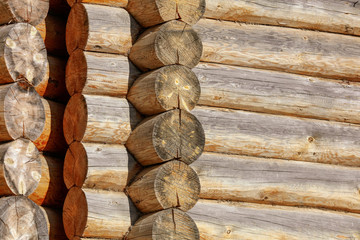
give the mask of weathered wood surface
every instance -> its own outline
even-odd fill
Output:
[[[0,234],[1,238],[5,240],[20,239],[28,239],[47,240],[49,239],[47,223],[46,217],[42,209],[30,200],[23,196],[13,196],[11,197],[4,197],[0,199]]]
[[[175,160],[159,165],[151,167],[145,169],[136,176],[134,180],[126,190],[126,191],[136,206],[141,212],[146,213],[154,212],[170,208],[177,208],[184,211],[187,211],[193,207],[199,199],[200,189],[200,184],[199,179],[195,171],[188,165],[180,161]]]
[[[57,209],[53,209],[46,207],[41,207],[42,211],[43,211],[47,221],[47,226],[49,233],[49,240],[68,240],[65,233],[63,224],[61,211]]]
[[[190,111],[194,108],[198,101],[200,96],[200,85],[196,75],[187,67],[179,65],[169,65],[171,66],[166,66],[154,71],[144,74],[137,79],[132,86],[129,91],[127,98],[135,107],[140,113],[147,115],[153,115],[170,110],[178,108]]]
[[[204,131],[199,121],[190,113],[184,110],[175,109],[161,114],[154,117],[149,117],[139,124],[131,134],[126,144],[127,149],[132,153],[137,161],[144,166],[165,162],[170,160],[177,159],[189,164],[196,160],[201,154],[204,148],[205,140]]]
[[[259,204],[235,203],[228,203],[210,200],[200,200],[196,206],[187,213],[193,218],[199,229],[201,239],[211,240],[226,239],[252,239],[256,240],[281,239],[301,240],[306,239],[318,239],[322,240],[335,239],[360,239],[360,234],[359,230],[360,222],[360,218],[358,214],[354,214],[303,208],[285,207],[277,207]]]
[[[136,22],[125,9],[113,7],[90,4],[75,3],[73,6],[69,15],[66,30],[66,43],[68,52],[70,56],[72,52],[78,48],[89,51],[124,54],[127,55],[140,29],[139,25]]]
[[[202,52],[202,45],[201,40],[198,35],[191,26],[181,21],[174,20],[148,29],[140,35],[136,42],[130,51],[129,58],[140,70],[145,71],[159,68],[168,65],[177,64],[186,66],[190,68],[194,67],[199,63]]]
[[[42,82],[35,88],[39,95],[44,97],[44,98],[53,100],[59,102],[66,103],[70,97],[67,91],[65,83],[65,72],[67,59],[56,57],[48,55],[49,67],[49,78]]]
[[[73,142],[70,146],[65,157],[64,168],[64,181],[68,189],[74,186],[95,189],[99,189],[117,191],[123,191],[127,185],[142,168],[127,151],[123,145],[108,144],[86,143]]]
[[[82,49],[77,49],[71,54],[66,67],[66,86],[70,95],[77,93],[100,95],[123,97],[127,94],[129,88],[135,80],[140,74],[140,72],[129,60],[126,56],[112,54],[91,52],[80,50]]]
[[[205,151],[274,158],[314,162],[352,166],[360,166],[359,155],[359,144],[360,130],[359,126],[353,124],[296,118],[287,116],[281,116],[236,110],[202,107],[197,107],[192,112],[200,121],[205,131],[206,138]]]
[[[130,199],[122,192],[99,191],[88,189],[81,189],[77,187],[74,187],[70,189],[65,201],[63,211],[63,221],[66,235],[71,240],[77,237],[110,238],[116,238],[121,239],[126,233],[131,225],[135,223],[139,216],[139,214],[136,209],[132,204]]]
[[[0,2],[0,25],[12,23],[17,22],[26,22],[35,26],[41,22],[46,16],[48,12],[49,8],[49,0],[34,0],[30,1],[12,0],[4,0]]]
[[[205,62],[211,62],[256,68],[267,69],[314,76],[320,77],[358,81],[360,80],[360,71],[356,63],[359,59],[360,49],[360,38],[352,36],[296,29],[244,24],[229,22],[224,22],[207,19],[202,19],[194,27],[202,40],[203,44],[203,53],[201,60]]]
[[[45,111],[45,124],[43,130],[41,134],[34,142],[35,145],[39,151],[50,152],[65,154],[67,148],[67,144],[64,137],[63,128],[63,120],[65,105],[50,100],[42,99],[42,101]]]
[[[74,141],[106,143],[125,144],[132,130],[137,124],[141,120],[141,116],[137,113],[133,106],[124,98],[120,98],[103,96],[75,94],[70,99],[65,109],[63,124],[64,135],[67,143],[70,144]]]
[[[71,6],[72,6],[76,3],[85,3],[94,4],[110,6],[115,7],[120,7],[125,8],[128,4],[128,0],[67,0],[67,3]]]
[[[258,158],[243,156],[208,153],[203,153],[199,159],[190,166],[198,173],[201,185],[201,192],[200,197],[206,199],[225,200],[262,203],[282,205],[306,206],[339,210],[360,213],[360,203],[358,185],[358,179],[360,179],[360,174],[357,168],[346,167],[304,162],[280,160],[267,158]]]
[[[27,196],[34,192],[38,185],[41,177],[41,160],[39,157],[39,153],[34,144],[30,141],[26,139],[17,139],[17,140],[0,145],[0,196],[13,195],[23,195]]]
[[[244,22],[262,24],[315,30],[355,35],[360,35],[360,6],[356,0],[300,0],[296,1],[276,0],[269,1],[263,0],[252,0],[248,1],[234,0],[206,0],[206,10],[204,16],[207,18],[219,19],[231,21]]]
[[[45,111],[40,97],[36,92],[33,87],[30,87],[27,83],[21,82],[10,84],[0,86],[0,141],[10,141],[17,138],[24,137],[33,141],[37,139],[41,134],[44,128],[45,122]]]
[[[211,106],[277,114],[281,114],[311,118],[322,119],[354,123],[360,123],[360,84],[353,82],[348,82],[318,78],[272,71],[209,63],[200,63],[197,67],[193,69],[199,79],[201,87],[201,96],[199,101],[199,105]]]
[[[129,0],[126,8],[137,21],[144,27],[149,27],[153,26],[167,22],[171,20],[180,20],[188,24],[192,25],[199,21],[199,20],[203,15],[205,11],[205,0],[140,0]]]
[[[11,83],[20,80],[27,80],[31,85],[36,86],[47,79],[49,75],[49,67],[45,45],[40,34],[34,26],[24,23],[18,23],[16,24],[12,24],[0,27],[0,69],[1,73],[0,78],[0,84]]]
[[[51,156],[40,154],[41,164],[41,177],[39,183],[37,187],[34,191],[29,197],[34,202],[39,205],[53,207],[57,208],[61,208],[65,199],[66,194],[67,190],[65,185],[63,181],[63,159],[58,158]]]
[[[143,216],[132,226],[130,232],[125,238],[130,240],[133,239],[140,240],[151,239],[158,240],[163,239],[186,240],[199,240],[199,232],[197,227],[195,223],[191,218],[191,217],[182,211],[177,209],[168,209],[159,212]]]

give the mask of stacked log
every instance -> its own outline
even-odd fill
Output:
[[[198,159],[204,149],[205,139],[203,128],[195,116],[190,113],[197,103],[200,96],[200,87],[198,79],[191,69],[196,66],[200,59],[202,52],[202,44],[197,34],[191,26],[201,18],[205,8],[205,1],[175,1],[146,1],[130,0],[127,9],[143,27],[150,27],[141,34],[130,51],[129,58],[143,73],[135,80],[126,97],[142,115],[147,117],[138,124],[128,139],[125,145],[129,151],[140,164],[145,167],[126,187],[126,192],[140,212],[147,215],[142,216],[130,230],[126,237],[130,239],[144,238],[149,239],[199,239],[199,233],[195,223],[185,212],[194,207],[199,198],[200,190],[200,183],[197,173],[188,165]]]

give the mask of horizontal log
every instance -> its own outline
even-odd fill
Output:
[[[238,109],[259,112],[297,116],[310,118],[331,120],[345,122],[360,123],[360,118],[358,117],[360,113],[360,84],[353,82],[348,82],[318,78],[272,71],[239,67],[227,65],[208,63],[202,63],[192,70],[198,75],[201,86],[201,96],[198,104],[202,105]]]
[[[199,179],[195,171],[185,163],[176,160],[148,168],[145,169],[136,176],[134,180],[125,190],[132,200],[137,208],[143,213],[147,213],[159,211],[170,208],[177,208],[184,211],[187,211],[193,207],[199,198],[200,190],[200,184]]]
[[[117,191],[123,191],[127,185],[142,168],[127,151],[123,145],[108,144],[86,143],[73,142],[69,147],[65,157],[64,168],[64,181],[68,189],[74,186],[95,189],[99,189]]]
[[[244,1],[232,0],[206,0],[206,11],[204,15],[207,18],[219,19],[231,21],[244,22],[297,28],[356,35],[360,35],[360,27],[359,29],[360,19],[359,6],[356,1],[349,0],[335,1],[311,0],[289,1],[277,0],[273,1],[259,0]]]
[[[200,239],[214,240],[221,239],[252,239],[257,240],[280,239],[318,239],[322,240],[335,239],[357,239],[359,235],[360,217],[356,214],[344,213],[332,211],[326,211],[314,209],[287,207],[278,207],[259,204],[252,204],[231,202],[227,203],[218,201],[208,200],[201,200],[188,214],[192,217],[199,229],[200,235]]]
[[[70,190],[65,200],[63,211],[63,218],[65,233],[70,240],[75,239],[75,236],[79,237],[108,238],[114,238],[121,239],[126,233],[131,225],[138,219],[139,215],[136,209],[132,204],[130,199],[122,192],[118,192],[100,191],[88,189],[81,189],[77,187],[70,188]]]
[[[26,22],[35,26],[41,22],[46,16],[48,12],[49,6],[49,0],[42,0],[26,1],[26,2],[18,0],[3,0],[0,4],[0,25],[16,22]]]
[[[188,24],[192,25],[199,21],[199,20],[203,15],[205,11],[205,0],[142,0],[129,0],[126,8],[143,27],[149,27],[153,26],[167,22],[171,20],[180,20]]]
[[[131,134],[125,145],[131,154],[132,153],[137,161],[144,166],[156,164],[175,159],[178,159],[188,164],[189,164],[196,160],[201,154],[204,148],[205,141],[205,137],[203,129],[199,121],[190,113],[184,110],[175,109],[161,114],[154,117],[149,117],[139,124]]]
[[[139,25],[136,22],[126,10],[122,8],[111,7],[92,4],[84,4],[79,3],[74,4],[69,15],[66,30],[66,43],[68,52],[71,56],[72,52],[78,48],[89,51],[124,54],[127,55],[140,29]]]
[[[43,211],[47,221],[47,225],[49,236],[48,240],[68,240],[65,233],[63,224],[61,211],[57,209],[53,209],[46,207],[41,207],[42,211]]]
[[[129,88],[140,73],[138,69],[132,64],[126,56],[112,54],[91,52],[80,50],[82,49],[77,49],[71,54],[66,67],[66,87],[71,96],[77,93],[123,97],[127,94]]]
[[[196,75],[187,67],[179,65],[169,65],[142,75],[136,80],[130,89],[127,98],[135,107],[140,113],[147,115],[153,115],[170,110],[178,108],[190,111],[194,108],[198,101],[200,96],[200,85]]]
[[[31,25],[26,23],[20,23],[16,24],[12,24],[0,27],[0,84],[11,83],[20,80],[27,80],[31,85],[36,86],[47,79],[49,75],[49,67],[45,45],[41,36],[37,29]]]
[[[168,209],[155,213],[146,215],[142,217],[132,226],[130,232],[125,238],[130,240],[133,239],[168,239],[170,238],[176,240],[190,239],[195,240],[199,240],[199,232],[197,227],[195,223],[190,216],[180,210],[176,209]]]
[[[202,40],[203,44],[203,53],[201,60],[205,62],[211,62],[265,69],[281,71],[319,77],[360,81],[360,71],[358,67],[355,63],[359,60],[360,48],[360,39],[356,37],[336,34],[295,29],[235,23],[231,22],[223,22],[207,19],[202,19],[194,27]]]
[[[64,202],[67,190],[63,181],[63,159],[58,158],[46,155],[40,154],[41,164],[41,177],[39,183],[37,187],[34,191],[29,197],[34,202],[39,205],[46,206],[54,208],[62,208],[63,202]]]
[[[39,156],[39,153],[34,144],[30,141],[26,139],[17,139],[17,140],[0,145],[0,196],[13,195],[23,195],[27,196],[34,192],[40,182],[41,174],[41,160]]]
[[[92,4],[103,5],[115,7],[120,7],[125,8],[128,4],[128,0],[67,0],[67,2],[71,7],[76,3],[87,3]]]
[[[181,21],[174,20],[148,29],[143,33],[139,37],[134,45],[131,49],[129,56],[130,59],[140,70],[145,71],[159,68],[168,65],[177,64],[186,66],[190,68],[194,67],[199,63],[202,52],[202,44],[198,35],[191,26]]]
[[[141,117],[126,99],[113,97],[89,95],[75,94],[70,99],[65,109],[63,124],[65,138],[67,143],[70,144],[75,141],[122,144],[125,144],[132,130],[141,119]]]
[[[10,197],[4,197],[0,199],[0,235],[2,239],[28,239],[49,240],[47,221],[45,214],[40,207],[24,196],[12,196]]]
[[[360,129],[358,125],[336,122],[332,122],[320,120],[313,120],[290,117],[256,113],[237,110],[222,109],[205,107],[197,107],[192,112],[200,121],[204,129],[206,137],[205,151],[274,158],[323,163],[343,165],[348,166],[360,166],[360,162],[358,157],[360,157],[359,146]]]
[[[201,187],[201,192],[200,197],[206,199],[238,201],[284,205],[317,207],[360,213],[360,205],[358,183],[360,176],[358,169],[354,168],[303,162],[281,160],[265,158],[258,158],[243,156],[208,153],[203,153],[199,159],[191,165],[199,176]]]

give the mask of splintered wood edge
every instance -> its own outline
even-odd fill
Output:
[[[69,55],[78,48],[84,49],[87,44],[89,33],[89,21],[86,9],[83,4],[79,3],[75,3],[72,7],[68,17],[66,28],[66,45]]]
[[[65,184],[68,189],[74,186],[82,187],[85,181],[87,175],[88,169],[87,153],[82,143],[78,142],[73,142],[69,147],[65,157],[63,175]]]
[[[16,22],[26,22],[35,26],[39,24],[40,22],[44,20],[48,13],[49,7],[49,0],[36,0],[26,1],[8,0],[6,1],[10,10],[13,15]]]
[[[82,91],[86,83],[87,79],[87,61],[84,53],[82,49],[77,49],[73,52],[72,52],[68,60],[66,67],[66,86],[67,90],[70,95],[71,96],[75,94],[76,93],[82,93]]]

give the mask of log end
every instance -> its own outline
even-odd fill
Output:
[[[85,7],[80,3],[75,3],[72,7],[68,17],[66,28],[66,45],[69,55],[78,48],[84,49],[87,43],[89,32],[89,21],[87,13]]]
[[[35,26],[39,24],[42,20],[44,20],[47,15],[49,8],[49,0],[40,0],[24,1],[19,0],[15,1],[6,1],[13,17],[12,17],[15,22],[25,22],[31,24]]]
[[[87,61],[84,54],[83,50],[79,49],[77,49],[70,55],[66,68],[66,86],[67,90],[70,95],[71,96],[75,94],[76,93],[82,93],[82,91],[86,83],[87,79]]]
[[[68,189],[72,188],[73,186],[82,187],[86,179],[88,166],[87,155],[86,151],[82,143],[78,142],[73,142],[69,147],[65,157],[64,168],[64,180],[65,184]]]

